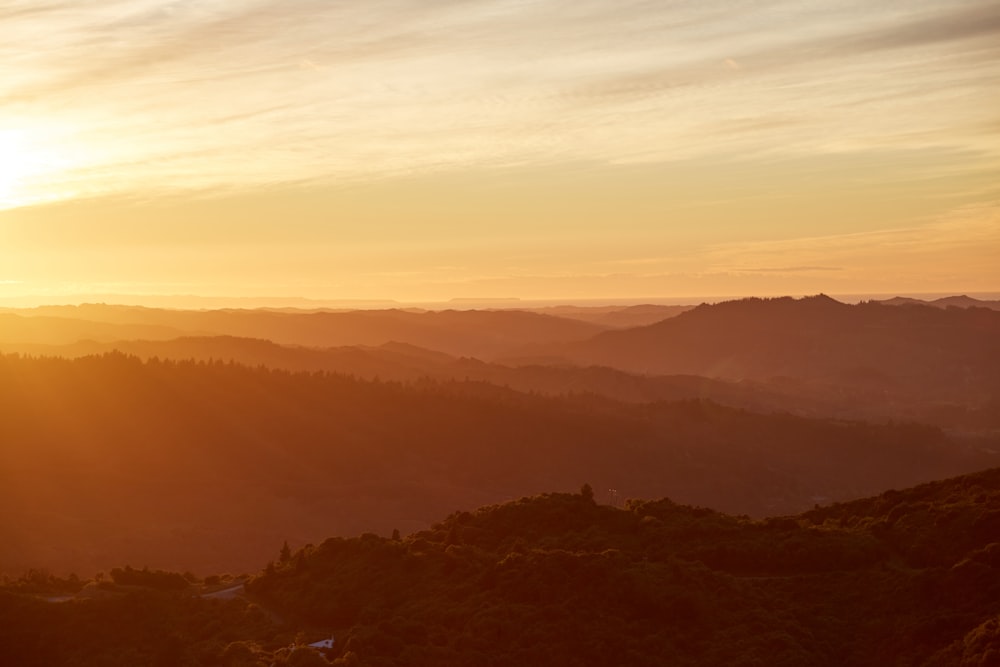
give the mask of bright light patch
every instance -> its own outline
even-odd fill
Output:
[[[27,152],[25,143],[19,134],[8,131],[0,131],[0,208],[5,208],[17,205],[17,193],[29,170]]]
[[[31,131],[27,129],[0,130],[0,210],[8,209],[65,198],[73,194],[67,190],[67,184],[61,182],[72,165],[71,153],[68,146],[59,147],[62,141],[47,137],[45,133]]]

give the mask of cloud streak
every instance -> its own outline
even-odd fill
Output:
[[[766,0],[663,1],[633,0],[371,0],[367,2],[94,0],[84,3],[11,0],[0,7],[0,145],[0,267],[29,286],[90,276],[91,283],[167,284],[179,264],[193,272],[192,282],[225,292],[221,271],[233,285],[335,285],[367,297],[395,297],[421,290],[420,298],[520,293],[717,293],[802,291],[864,291],[861,281],[900,279],[917,288],[935,280],[996,285],[1000,167],[1000,9],[994,0],[956,0],[946,3],[891,3]]]
[[[34,183],[37,190],[60,180],[64,191],[88,193],[204,187],[256,187],[265,183],[365,179],[418,171],[584,160],[615,162],[675,160],[714,154],[805,153],[852,147],[920,131],[961,128],[951,139],[999,153],[995,132],[988,131],[989,101],[997,98],[977,82],[1000,74],[989,39],[1000,27],[996,6],[985,2],[958,3],[953,11],[911,15],[904,7],[866,7],[862,23],[853,4],[767,2],[726,6],[710,3],[438,1],[383,0],[367,3],[294,2],[200,3],[107,0],[84,5],[17,3],[7,8],[0,60],[8,65],[0,87],[0,121],[29,128],[62,127],[61,140],[86,156]],[[739,140],[722,140],[711,128],[742,123]],[[967,95],[960,108],[941,91],[964,86]],[[962,53],[979,60],[975,70],[948,63]],[[947,47],[944,53],[919,55],[926,47]],[[909,114],[918,104],[931,113]],[[878,62],[865,54],[884,51]]]
[[[1000,204],[988,203],[963,207],[922,225],[905,228],[887,229],[820,237],[807,237],[736,244],[721,244],[709,250],[705,258],[710,271],[738,273],[790,273],[837,270],[849,273],[852,280],[882,280],[924,285],[943,284],[960,275],[982,287],[997,283],[996,267],[1000,265]],[[801,262],[803,267],[777,268],[783,262]],[[829,265],[811,265],[813,261],[830,262],[841,268],[822,268]]]

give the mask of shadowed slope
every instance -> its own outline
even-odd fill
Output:
[[[594,504],[587,486],[582,495],[550,494],[449,516],[429,529],[397,542],[366,536],[352,540],[332,539],[270,566],[248,586],[266,602],[304,623],[337,630],[337,653],[387,665],[492,663],[553,665],[627,662],[631,665],[660,665],[666,655],[676,665],[732,664],[815,665],[945,664],[956,654],[988,664],[996,639],[995,619],[1000,611],[1000,545],[997,532],[975,531],[952,544],[953,525],[975,527],[1000,517],[1000,470],[892,493],[896,526],[888,529],[867,508],[886,502],[886,496],[830,509],[836,520],[815,513],[757,523],[663,500],[631,502],[625,511]],[[924,544],[928,554],[915,560],[905,544]]]
[[[0,659],[23,666],[137,664],[190,665],[342,665],[548,665],[624,664],[642,666],[756,665],[837,667],[991,665],[1000,649],[1000,543],[992,526],[1000,514],[1000,468],[787,517],[755,521],[664,500],[630,500],[623,509],[599,504],[588,484],[578,494],[548,493],[451,515],[410,536],[334,538],[296,550],[274,545],[271,561],[243,587],[228,580],[125,567],[111,569],[111,581],[59,580],[36,570],[0,586]],[[305,644],[333,636],[336,640],[325,658]],[[228,599],[212,599],[221,587]]]
[[[316,373],[291,373],[231,364],[151,361],[110,355],[71,360],[0,358],[0,421],[6,429],[0,456],[0,516],[6,537],[0,548],[0,567],[93,567],[126,559],[155,567],[207,569],[251,566],[267,546],[283,538],[312,539],[323,535],[419,528],[450,508],[479,505],[591,479],[599,489],[617,488],[622,496],[672,496],[683,501],[757,515],[792,512],[829,499],[845,499],[993,464],[996,455],[948,438],[936,429],[910,425],[880,426],[751,414],[699,401],[631,406],[592,397],[553,399],[527,395],[483,383],[375,383]]]
[[[598,364],[646,374],[691,374],[733,379],[748,378],[764,380],[782,376],[820,384],[849,391],[870,391],[873,397],[951,401],[974,407],[1000,394],[1000,313],[983,309],[942,309],[927,307],[896,307],[870,303],[846,305],[824,296],[801,299],[751,299],[702,306],[665,321],[645,327],[601,333],[586,342],[539,350],[579,364]]]

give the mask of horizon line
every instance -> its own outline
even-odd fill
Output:
[[[888,292],[749,294],[611,297],[455,297],[443,300],[430,299],[409,301],[387,298],[326,298],[295,296],[246,296],[179,294],[132,294],[114,293],[92,294],[68,294],[57,296],[28,295],[0,297],[0,309],[27,309],[45,307],[99,305],[154,308],[177,310],[249,309],[282,309],[305,310],[329,309],[366,310],[394,308],[437,310],[448,309],[457,310],[537,308],[566,306],[599,307],[650,305],[698,305],[753,298],[804,298],[823,294],[843,303],[858,303],[870,300],[883,300],[897,297],[924,300],[963,296],[981,300],[1000,300],[1000,291],[974,291],[917,292],[905,291]]]

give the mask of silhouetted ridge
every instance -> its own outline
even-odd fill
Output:
[[[929,301],[907,297],[896,297],[876,302],[884,305],[903,306],[925,305],[940,308],[985,308],[995,310],[1000,310],[1000,300],[983,300],[963,295],[955,295],[940,298]]]

